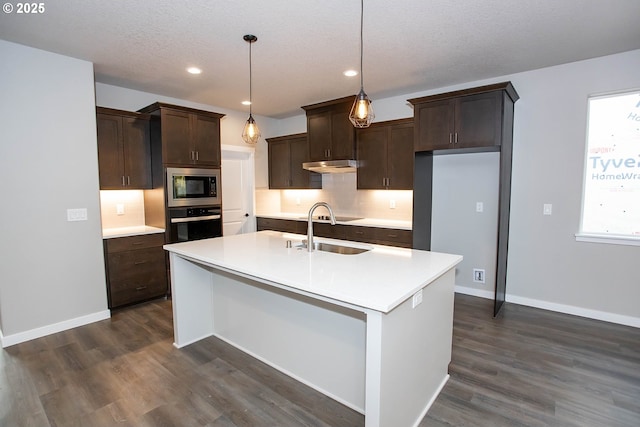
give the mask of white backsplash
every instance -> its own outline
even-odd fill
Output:
[[[144,195],[142,190],[101,190],[100,195],[102,228],[117,228],[135,226],[140,226],[145,224],[144,211]],[[124,214],[118,214],[118,204],[123,210]]]
[[[256,194],[256,214],[293,213],[306,214],[311,206],[318,201],[324,201],[330,204],[336,215],[382,219],[412,221],[412,208],[413,192],[409,190],[356,190],[356,173],[347,173],[343,174],[323,174],[323,190],[279,190],[257,189]],[[395,208],[390,207],[391,202],[395,202]]]

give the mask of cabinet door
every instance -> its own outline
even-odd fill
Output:
[[[220,134],[219,119],[210,117],[193,114],[192,127],[193,148],[196,164],[212,166],[220,166],[221,162]]]
[[[302,168],[302,163],[309,161],[309,154],[307,136],[293,138],[289,141],[290,153],[290,184],[291,188],[302,189],[322,188],[321,174],[309,171]]]
[[[290,149],[290,145],[288,141],[280,141],[276,142],[269,142],[268,148],[269,184],[269,189],[285,189],[291,187],[291,181],[290,164],[291,160]]]
[[[358,189],[384,189],[386,184],[387,174],[387,140],[388,132],[386,127],[371,127],[366,129],[359,129],[357,132],[357,151],[358,155],[357,186]],[[413,149],[410,154],[413,156]]]
[[[501,114],[502,106],[502,93],[497,91],[495,92],[483,93],[474,95],[464,96],[457,100],[455,121],[457,138],[455,148],[465,148],[499,146],[501,143],[501,126],[502,118]]]
[[[413,175],[414,153],[413,147],[414,141],[414,128],[412,123],[410,124],[392,125],[389,131],[387,150],[387,166],[388,188],[399,190],[409,190],[413,189]]]
[[[98,149],[100,189],[121,189],[125,186],[123,180],[124,174],[124,152],[122,144],[122,118],[114,115],[97,113],[97,137]]]
[[[417,119],[417,130],[418,134],[415,143],[414,151],[428,151],[432,150],[453,148],[453,138],[455,114],[454,104],[454,100],[444,100],[425,103],[418,106]]]
[[[147,189],[151,189],[151,159],[150,144],[149,121],[137,119],[129,117],[123,117],[122,122],[124,154],[124,173],[126,177],[127,188]]]
[[[188,113],[164,109],[161,114],[161,128],[163,144],[163,163],[181,165],[191,165],[193,157],[193,149],[190,142],[190,118]]]
[[[328,160],[330,148],[329,143],[331,139],[331,112],[326,112],[307,116],[307,126],[309,150],[309,161],[317,161]]]
[[[337,111],[331,113],[331,137],[330,158],[333,160],[355,159],[354,146],[355,148],[355,129],[348,117],[349,112]]]

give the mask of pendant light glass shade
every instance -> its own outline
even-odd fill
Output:
[[[245,125],[243,132],[242,137],[245,142],[249,144],[256,144],[261,135],[257,125],[251,114],[250,115]]]
[[[361,128],[365,128],[369,127],[375,117],[371,103],[371,101],[364,91],[363,86],[363,6],[364,0],[361,0],[361,11],[360,34],[360,81],[361,85],[360,90],[355,100],[349,115],[349,118],[354,127]]]
[[[350,112],[349,118],[354,127],[361,128],[369,127],[375,117],[371,103],[371,101],[362,88],[361,89],[355,100]]]
[[[252,65],[251,44],[257,41],[257,37],[253,35],[246,35],[242,38],[249,43],[249,106],[249,117],[244,127],[242,138],[248,144],[255,145],[258,141],[261,135],[258,127],[252,115]]]

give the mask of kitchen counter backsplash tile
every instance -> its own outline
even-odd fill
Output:
[[[298,215],[306,215],[313,204],[319,201],[325,201],[330,204],[336,214],[343,216],[370,218],[381,220],[412,222],[412,206],[413,192],[409,190],[356,190],[356,173],[347,173],[345,174],[323,174],[323,190],[273,190],[261,189],[256,192],[256,211],[258,215],[279,213],[279,212]],[[393,202],[396,208],[390,207]],[[318,215],[325,212],[318,211]]]
[[[105,229],[144,226],[145,222],[144,213],[144,194],[142,190],[101,190],[100,196],[102,228]],[[120,207],[122,213],[118,213]]]

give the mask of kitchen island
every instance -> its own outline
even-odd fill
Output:
[[[310,252],[297,247],[306,236],[269,231],[255,233],[173,244],[164,246],[170,253],[174,324],[174,345],[180,348],[207,337],[215,336],[365,415],[365,426],[410,426],[418,424],[448,379],[448,366],[451,356],[455,266],[462,260],[462,256],[325,239],[319,241],[369,249],[355,256],[318,251]]]

